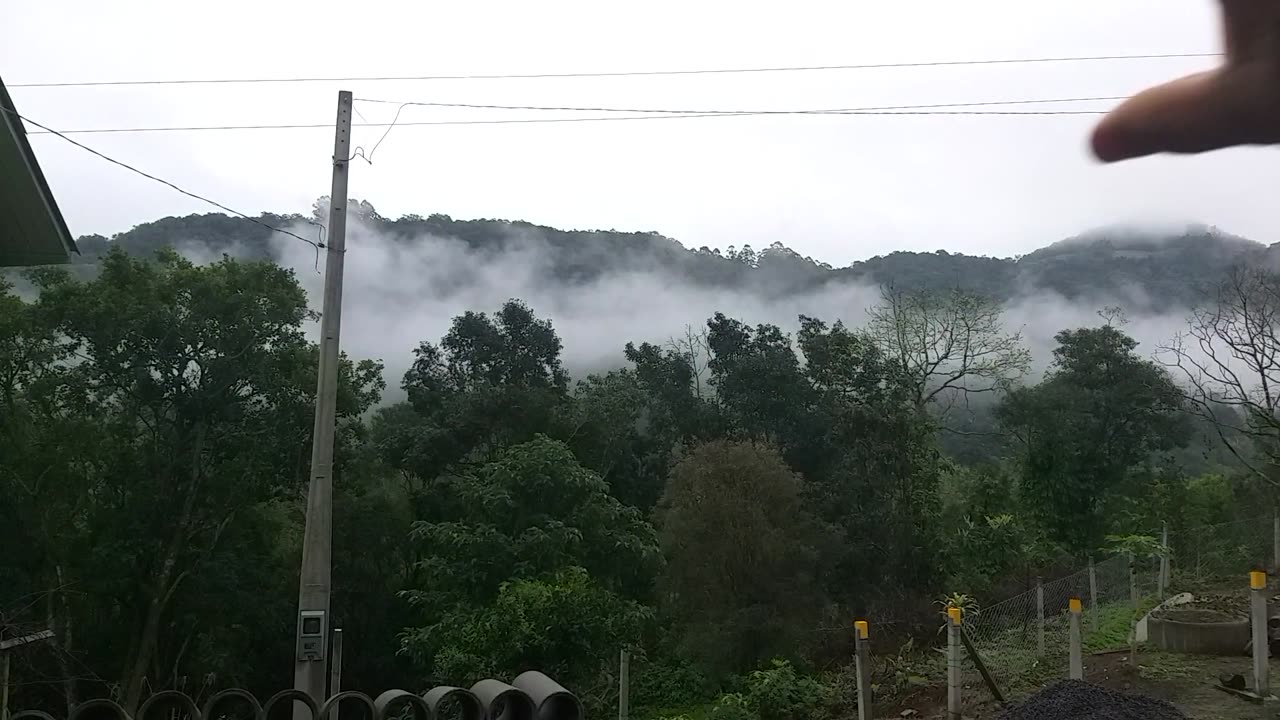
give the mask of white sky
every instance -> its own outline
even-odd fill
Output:
[[[660,231],[690,246],[766,245],[775,240],[837,265],[896,250],[947,250],[1001,256],[1023,253],[1094,226],[1120,222],[1205,222],[1270,244],[1280,219],[1271,209],[1280,167],[1269,150],[1242,149],[1193,158],[1156,158],[1110,167],[1097,166],[1085,151],[1091,116],[1021,117],[891,116],[734,118],[567,124],[395,128],[369,165],[353,163],[351,196],[371,201],[383,215],[423,214],[520,219],[561,227]],[[1218,51],[1217,8],[1207,0],[1015,0],[872,2],[865,0],[574,2],[297,2],[225,0],[209,4],[133,0],[36,2],[0,0],[6,27],[0,69],[6,83],[139,79],[619,71]],[[331,122],[338,88],[371,98],[469,103],[747,109],[819,108],[1121,95],[1209,64],[1208,58],[1136,61],[642,78],[69,88],[10,88],[20,112],[53,128]],[[313,199],[328,192],[332,132],[296,130],[74,136],[83,143],[245,212],[309,212]],[[111,234],[162,217],[212,209],[109,164],[49,135],[31,139],[73,233]],[[405,108],[402,121],[509,117],[496,111]],[[370,122],[389,120],[396,106],[356,104]],[[356,131],[356,143],[369,148],[383,129]]]

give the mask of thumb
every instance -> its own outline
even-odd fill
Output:
[[[1181,153],[1198,153],[1236,145],[1280,142],[1280,105],[1277,101],[1277,87],[1263,66],[1223,68],[1182,78],[1144,91],[1124,102],[1104,118],[1094,130],[1091,143],[1095,155],[1104,162],[1112,162],[1164,152]]]

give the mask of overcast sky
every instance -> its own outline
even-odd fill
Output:
[[[409,213],[520,219],[560,227],[659,231],[692,246],[766,245],[776,240],[836,265],[896,250],[946,250],[1001,256],[1022,253],[1093,227],[1120,222],[1202,222],[1270,243],[1280,222],[1272,207],[1280,166],[1272,150],[1241,149],[1195,158],[1156,158],[1105,168],[1089,159],[1085,141],[1093,116],[792,116],[563,124],[397,127],[368,164],[354,163],[350,190],[389,217]],[[0,48],[0,74],[7,83],[192,78],[578,72],[938,61],[1059,56],[1214,52],[1220,49],[1216,7],[1209,0],[1099,0],[852,2],[647,1],[643,3],[561,2],[296,2],[227,0],[198,6],[137,0],[5,3],[6,37]],[[332,122],[338,88],[365,98],[465,103],[736,109],[826,108],[1124,95],[1163,79],[1208,66],[1212,59],[1147,60],[673,77],[10,89],[20,112],[56,129],[184,125]],[[304,212],[329,189],[332,131],[323,129],[78,135],[77,140],[244,212]],[[114,233],[163,216],[212,210],[48,136],[34,135],[33,144],[73,233]],[[530,113],[409,107],[403,121],[529,117]],[[397,106],[356,103],[370,122],[388,121]],[[356,130],[356,144],[371,147],[382,128]],[[1113,103],[1095,102],[1048,109],[1104,109]]]

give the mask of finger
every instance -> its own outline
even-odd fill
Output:
[[[1142,92],[1117,107],[1100,122],[1093,132],[1092,147],[1096,156],[1105,163],[1165,152],[1180,153],[1198,153],[1235,145],[1277,142],[1280,138],[1275,87],[1260,66],[1216,70],[1186,77]]]

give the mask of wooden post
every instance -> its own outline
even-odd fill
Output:
[[[8,720],[10,661],[10,651],[0,651],[0,720]]]
[[[864,620],[855,621],[855,661],[858,720],[872,720],[872,705],[870,676],[871,670],[870,656],[869,623]]]
[[[947,608],[948,622],[947,681],[948,688],[947,697],[947,714],[949,720],[961,720],[962,648],[960,637],[962,625],[962,610],[957,607]]]
[[[619,687],[619,697],[618,714],[619,720],[629,720],[629,651],[623,648],[620,652]]]
[[[972,640],[962,626],[960,636],[964,647],[987,687],[1001,707],[1005,707],[1007,702],[1002,692],[996,683]]]
[[[0,720],[7,720],[8,716],[10,665],[11,660],[10,656],[13,649],[32,642],[55,638],[52,630],[46,629],[40,631],[8,639],[0,640]]]
[[[1082,647],[1081,618],[1082,610],[1081,599],[1072,597],[1069,601],[1069,679],[1083,680]]]

